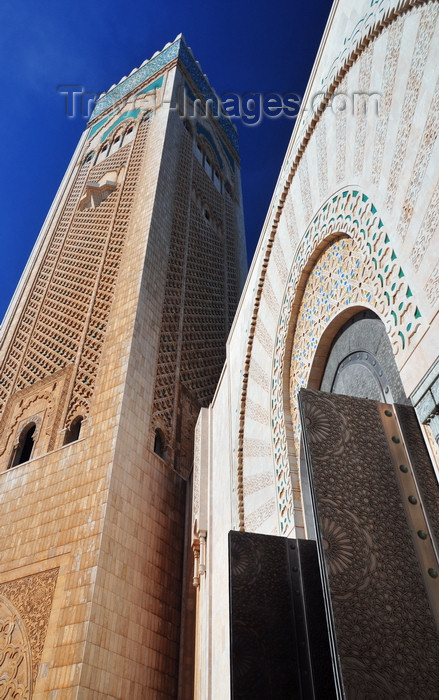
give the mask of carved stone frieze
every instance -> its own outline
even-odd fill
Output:
[[[394,87],[397,74],[398,61],[400,55],[401,41],[404,25],[404,21],[396,21],[389,29],[387,33],[387,39],[386,52],[382,75],[381,96],[381,106],[379,110],[377,121],[372,161],[372,180],[376,185],[379,181],[381,171],[390,115],[391,104],[395,93]]]
[[[8,599],[0,594],[0,700],[30,700],[32,693],[32,672],[30,643],[23,622],[18,612]]]
[[[275,345],[272,381],[272,403],[273,439],[278,491],[287,494],[279,506],[282,533],[294,522],[293,512],[294,506],[285,428],[284,405],[284,371],[285,353],[290,329],[295,327],[290,376],[290,388],[292,419],[297,454],[300,437],[300,430],[295,397],[300,387],[306,386],[315,352],[324,331],[332,319],[343,310],[355,305],[371,308],[383,319],[396,357],[403,358],[409,353],[414,336],[422,324],[422,317],[407,277],[399,261],[388,234],[375,206],[366,194],[353,187],[341,190],[322,206],[302,239],[291,269],[282,306]],[[333,241],[315,262],[305,287],[299,311],[292,312],[294,305],[304,270],[323,241],[331,241],[336,234],[350,237]]]
[[[13,444],[17,443],[20,433],[26,422],[34,421],[37,425],[35,439],[37,454],[43,454],[55,447],[59,429],[59,418],[66,406],[67,394],[72,367],[71,365],[51,376],[39,381],[37,385],[32,385],[12,394],[7,403],[5,411],[0,421],[0,468],[5,469],[8,465]]]
[[[430,3],[420,10],[420,20],[403,102],[400,121],[387,183],[386,206],[390,211],[393,206],[400,181],[401,174],[404,164],[415,112],[422,83],[422,78],[431,43],[435,29],[439,11],[438,3]],[[412,205],[409,198],[406,202],[407,210],[403,215],[408,221],[411,217],[411,209]],[[431,149],[431,143],[427,141],[427,149]],[[400,233],[404,234],[405,228],[401,227]]]
[[[59,568],[49,570],[0,584],[0,647],[5,644],[10,635],[9,629],[12,623],[17,632],[12,633],[11,640],[15,636],[20,638],[20,653],[23,658],[23,664],[17,664],[21,678],[24,677],[24,665],[29,664],[28,683],[27,688],[28,695],[2,695],[1,681],[6,669],[1,666],[1,651],[0,655],[0,698],[13,698],[19,700],[30,700],[32,684],[36,681],[39,665],[45,641]],[[2,622],[8,609],[16,611],[17,623],[11,612],[7,618],[11,623]],[[8,666],[8,673],[12,674],[12,666]]]

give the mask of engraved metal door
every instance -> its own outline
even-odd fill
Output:
[[[439,499],[437,483],[414,412],[410,407],[388,405],[368,400],[302,389],[299,396],[304,443],[317,534],[318,548],[335,664],[338,668],[340,693],[349,699],[379,700],[388,698],[427,700],[439,698],[439,570],[436,544],[439,531]]]
[[[233,531],[229,535],[231,690],[231,700],[336,700],[331,656],[325,620],[325,611],[315,541]]]

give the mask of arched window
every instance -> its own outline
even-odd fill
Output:
[[[34,436],[36,429],[36,423],[31,423],[25,427],[20,436],[18,445],[13,456],[11,467],[22,464],[30,460],[33,451],[34,443]]]
[[[156,429],[155,433],[154,446],[154,451],[157,455],[163,459],[167,458],[166,457],[166,445],[163,433],[160,429]]]
[[[111,145],[109,153],[110,154],[114,153],[114,152],[120,148],[121,144],[121,134],[118,134],[114,139]]]
[[[64,441],[64,445],[66,445],[76,441],[79,439],[82,425],[83,421],[83,417],[79,416],[73,420],[69,428],[66,432]]]
[[[107,157],[108,153],[109,143],[105,143],[101,149],[98,154],[97,161],[98,162],[100,162]]]
[[[126,131],[123,137],[123,145],[125,145],[128,143],[133,140],[135,134],[134,125],[135,124],[131,124]]]

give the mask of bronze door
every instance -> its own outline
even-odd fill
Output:
[[[439,568],[436,543],[439,531],[439,499],[437,481],[413,409],[407,406],[396,406],[369,400],[302,389],[299,395],[304,445],[316,528],[319,557],[323,581],[334,663],[338,670],[337,686],[347,699],[373,700],[394,698],[412,700],[439,698]]]

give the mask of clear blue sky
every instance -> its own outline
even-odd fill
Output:
[[[0,8],[0,63],[2,79],[2,107],[0,113],[3,165],[0,174],[1,225],[0,246],[0,314],[2,318],[86,121],[82,118],[68,119],[65,115],[65,99],[57,91],[57,85],[81,84],[90,92],[103,92],[182,32],[217,93],[275,92],[281,94],[293,92],[303,95],[331,6],[331,0],[273,0],[269,2],[242,0],[219,2],[215,0],[164,0],[160,3],[146,0],[107,0],[103,2],[52,0],[2,0]],[[238,125],[239,133],[248,257],[252,257],[294,123],[290,118],[264,119],[259,126]]]

